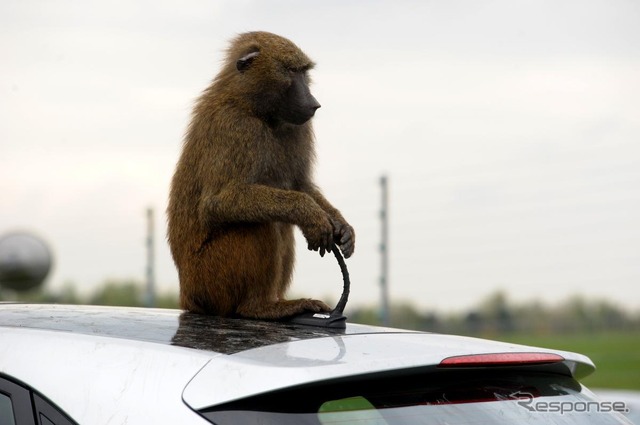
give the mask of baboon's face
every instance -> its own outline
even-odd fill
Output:
[[[236,65],[237,70],[248,77],[253,81],[252,87],[254,106],[261,115],[265,115],[268,119],[297,125],[302,125],[314,116],[316,110],[321,106],[311,93],[308,71],[312,66],[311,62],[299,67],[288,66],[275,58],[264,55],[259,52],[252,52],[237,60]]]
[[[290,85],[285,91],[283,97],[279,110],[279,117],[282,121],[298,125],[303,124],[313,117],[317,109],[321,106],[311,93],[310,91],[307,73],[302,71],[289,71]]]

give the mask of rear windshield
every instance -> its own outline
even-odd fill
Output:
[[[330,382],[280,391],[240,400],[200,411],[203,416],[215,425],[238,424],[298,424],[331,425],[351,424],[366,425],[400,425],[528,424],[629,424],[617,410],[623,408],[612,403],[598,403],[574,379],[561,375],[537,373],[516,373],[503,370],[416,373],[391,376],[373,376]]]

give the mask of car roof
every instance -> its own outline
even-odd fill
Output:
[[[14,304],[2,303],[0,307],[0,327],[11,327],[64,332],[78,334],[110,337],[163,344],[227,354],[232,354],[251,349],[278,343],[331,336],[369,333],[410,332],[402,330],[352,324],[348,324],[346,329],[335,329],[300,325],[284,322],[217,317],[189,313],[171,309],[155,309],[126,307],[30,304]]]
[[[195,314],[172,309],[158,309],[104,306],[0,303],[0,328],[34,330],[68,335],[105,337],[191,349],[210,356],[229,355],[239,358],[251,358],[257,356],[253,361],[269,366],[269,359],[278,364],[281,350],[306,342],[305,346],[341,344],[356,336],[360,342],[366,335],[363,352],[373,350],[375,359],[387,358],[390,369],[402,365],[406,367],[435,366],[447,357],[488,353],[553,352],[563,356],[570,375],[580,378],[592,373],[595,368],[590,359],[580,354],[454,335],[446,335],[348,323],[345,329],[322,328],[283,321],[250,320],[237,318],[226,318]],[[366,354],[361,361],[355,361],[361,365],[366,364]],[[275,357],[265,354],[275,352]]]

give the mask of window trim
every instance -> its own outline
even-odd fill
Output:
[[[41,420],[40,415],[44,415],[48,419],[56,425],[77,425],[70,418],[59,409],[38,394],[34,392],[33,397],[34,407],[37,418],[38,424],[41,425]]]
[[[8,396],[11,400],[15,420],[17,425],[36,425],[35,422],[33,408],[29,390],[3,376],[0,376],[0,392]]]
[[[27,385],[16,380],[4,374],[0,374],[0,393],[5,394],[9,396],[13,407],[15,420],[17,425],[42,425],[41,414],[56,425],[76,425],[78,424],[63,411],[45,397]]]

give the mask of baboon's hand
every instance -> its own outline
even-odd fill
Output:
[[[353,228],[345,221],[333,218],[332,217],[333,233],[333,237],[337,244],[340,248],[345,258],[349,258],[353,254],[355,247],[355,233]]]
[[[324,256],[325,252],[329,252],[333,244],[333,226],[330,220],[327,216],[322,216],[316,221],[300,226],[303,233],[308,243],[308,250],[319,251],[320,255]]]

